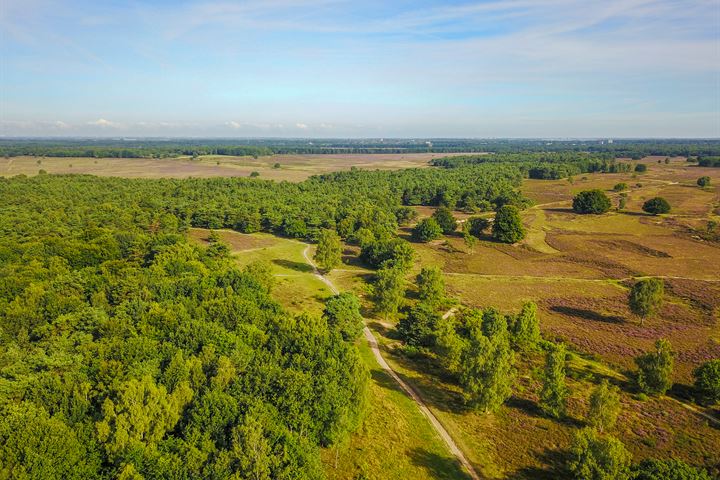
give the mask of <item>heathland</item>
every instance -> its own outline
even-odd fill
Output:
[[[508,152],[454,156],[426,153],[276,155],[264,157],[127,158],[7,157],[0,181],[1,222],[0,359],[0,468],[33,476],[183,478],[197,476],[255,478],[571,478],[579,475],[581,438],[590,438],[586,453],[612,445],[613,459],[595,468],[626,477],[652,471],[646,459],[675,459],[717,476],[720,468],[720,429],[717,401],[701,396],[695,369],[720,358],[720,188],[716,168],[699,166],[697,157],[667,155],[627,158],[628,150],[651,147],[625,145],[623,152]],[[661,338],[671,345],[672,368],[664,389],[648,389],[641,359]],[[656,306],[643,314],[629,302],[630,292],[645,279],[660,281],[664,290]],[[604,380],[616,399],[616,421],[600,424],[592,413]],[[610,201],[602,214],[582,214],[572,204],[577,193],[596,190]],[[517,212],[519,237],[498,234],[500,218]],[[671,212],[655,215],[642,210],[648,199],[666,198]],[[359,331],[364,323],[377,341],[384,367]],[[33,452],[52,452],[54,463],[29,458]],[[451,438],[448,444],[421,405]],[[538,325],[540,336],[531,335],[523,323]],[[308,260],[320,259],[323,277]],[[355,295],[335,296],[332,287]],[[250,176],[257,178],[184,178]]]

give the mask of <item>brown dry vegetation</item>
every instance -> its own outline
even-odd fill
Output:
[[[429,160],[449,154],[425,153],[409,153],[405,154],[348,154],[326,155],[277,155],[254,158],[250,156],[237,157],[233,156],[203,156],[194,160],[188,156],[170,159],[106,158],[63,158],[23,156],[0,159],[0,176],[11,176],[20,174],[36,175],[41,168],[51,174],[90,174],[102,176],[115,176],[133,178],[176,178],[199,177],[248,177],[252,171],[257,171],[262,179],[301,181],[312,175],[347,170],[352,167],[384,170],[417,167],[427,167]],[[276,163],[280,163],[280,168],[273,168]]]

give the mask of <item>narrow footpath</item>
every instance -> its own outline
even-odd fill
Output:
[[[401,379],[398,375],[388,364],[382,355],[377,340],[371,330],[366,325],[363,330],[365,336],[377,362],[384,369],[387,374],[391,376],[406,394],[415,402],[420,410],[429,421],[434,429],[473,480],[480,480],[479,475],[475,471],[472,465],[437,418],[430,410],[425,403],[415,391],[405,382]],[[335,294],[340,294],[339,289],[329,279],[322,275],[309,255],[310,244],[303,251],[303,255],[306,261],[313,269],[313,274],[326,285]]]

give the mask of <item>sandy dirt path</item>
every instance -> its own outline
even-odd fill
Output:
[[[448,432],[415,391],[405,382],[399,377],[397,373],[393,370],[382,356],[377,340],[371,330],[366,325],[363,330],[365,336],[377,362],[396,382],[417,405],[420,410],[430,422],[434,429],[473,480],[481,480],[472,465],[457,445]],[[328,279],[322,275],[309,255],[310,244],[303,251],[303,255],[307,263],[313,268],[313,272],[315,276],[328,286],[329,289],[335,294],[339,294],[339,289]],[[451,310],[448,314],[455,313]]]

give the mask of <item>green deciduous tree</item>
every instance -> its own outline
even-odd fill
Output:
[[[416,283],[418,290],[418,298],[423,302],[436,307],[442,303],[445,299],[445,281],[439,268],[435,267],[423,267],[416,278]]]
[[[525,230],[520,217],[519,210],[514,205],[504,205],[497,210],[492,229],[492,237],[499,241],[506,243],[517,243],[525,237]]]
[[[712,477],[703,469],[694,467],[680,460],[672,459],[646,459],[631,468],[631,474],[630,478],[633,480],[711,480]]]
[[[433,346],[435,327],[441,315],[437,314],[432,306],[424,302],[420,302],[413,307],[405,318],[401,318],[397,326],[399,337],[409,345],[426,347]]]
[[[498,315],[494,312],[484,315],[476,311],[471,313],[466,317],[467,346],[463,349],[459,375],[460,382],[463,387],[467,404],[476,409],[487,413],[497,410],[511,395],[514,376],[514,356],[510,347],[507,329],[498,319]]]
[[[376,278],[373,287],[374,297],[377,311],[385,315],[385,318],[396,313],[402,303],[404,298],[405,282],[403,270],[395,267],[383,267],[376,272]]]
[[[711,182],[711,178],[708,176],[702,176],[697,179],[697,185],[701,187],[702,188],[709,186]]]
[[[630,290],[628,300],[630,311],[641,319],[641,326],[645,319],[656,315],[662,304],[664,296],[664,283],[662,279],[650,278],[637,281]]]
[[[328,272],[340,264],[342,256],[342,245],[340,237],[335,230],[325,229],[319,232],[316,252],[314,256],[314,260],[323,271]]]
[[[490,221],[486,218],[480,217],[470,217],[465,223],[465,227],[467,232],[471,235],[477,238],[481,237],[490,225]]]
[[[543,376],[543,386],[540,395],[540,400],[539,404],[542,410],[549,416],[555,418],[559,418],[565,415],[567,398],[569,393],[565,383],[565,355],[566,353],[564,344],[555,344],[550,348],[546,354],[545,363],[545,368]]]
[[[621,441],[609,436],[601,436],[594,429],[585,428],[575,434],[571,448],[568,467],[574,478],[585,480],[628,480],[631,456]]]
[[[698,367],[693,372],[695,393],[700,403],[711,406],[720,402],[720,359],[716,359],[704,363]]]
[[[363,327],[363,319],[360,310],[360,303],[358,298],[353,294],[348,292],[344,292],[328,299],[325,304],[324,314],[330,327],[338,330],[346,341],[354,341],[361,334]]]
[[[635,362],[639,368],[637,376],[637,381],[639,389],[647,394],[656,395],[663,395],[672,385],[673,363],[673,352],[670,344],[667,340],[661,339],[656,341],[655,346],[655,350],[642,355],[636,358]]]
[[[422,220],[416,224],[412,231],[412,239],[419,242],[428,242],[436,239],[442,237],[442,230],[439,224],[434,218],[430,217]]]
[[[661,197],[655,197],[648,200],[642,205],[642,210],[653,215],[665,214],[670,212],[671,207],[667,200]]]
[[[532,302],[526,302],[519,313],[514,320],[512,327],[512,339],[515,346],[522,350],[534,349],[540,339],[540,334],[539,321],[537,315],[537,305]]]
[[[457,221],[453,215],[450,209],[444,207],[440,207],[434,212],[432,217],[436,220],[441,229],[444,234],[448,234],[452,233],[456,230],[457,226]]]
[[[611,206],[610,200],[602,190],[596,189],[579,192],[573,199],[573,209],[576,213],[585,214],[603,214],[610,210]]]
[[[618,387],[610,384],[607,380],[603,380],[600,384],[595,387],[591,393],[589,400],[589,408],[587,418],[590,425],[596,428],[601,432],[614,426],[620,411],[620,399]]]

